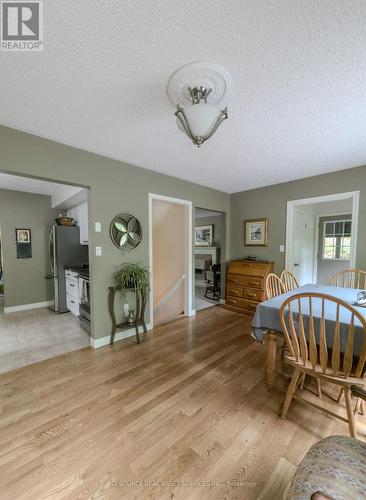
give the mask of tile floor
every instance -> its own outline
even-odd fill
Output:
[[[205,289],[205,285],[204,280],[200,276],[196,276],[195,283],[195,309],[196,311],[208,308],[209,307],[215,306],[219,304],[219,301],[215,300],[208,299],[204,297]]]
[[[79,327],[78,320],[70,313],[56,314],[47,308],[4,314],[3,309],[3,298],[0,297],[0,373],[5,372],[65,353],[89,346],[89,335]]]

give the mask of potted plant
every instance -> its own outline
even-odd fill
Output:
[[[129,290],[134,290],[142,294],[146,294],[150,288],[150,274],[147,268],[141,264],[135,263],[124,263],[114,274],[114,286],[121,287],[122,292],[125,292]]]

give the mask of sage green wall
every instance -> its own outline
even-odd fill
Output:
[[[231,195],[230,259],[233,259],[251,255],[275,261],[275,272],[280,272],[285,266],[285,254],[280,252],[280,245],[285,243],[287,201],[350,191],[360,191],[359,222],[356,263],[359,268],[366,269],[366,230],[365,226],[366,204],[366,166],[336,172],[307,178],[295,181],[237,193]],[[244,247],[243,223],[245,219],[258,218],[269,217],[269,238],[267,247]]]
[[[48,230],[58,212],[51,209],[51,198],[48,196],[0,189],[0,225],[2,242],[5,294],[5,307],[9,307],[47,301],[47,295],[45,275],[47,271],[48,256],[47,252]],[[31,228],[32,258],[22,259],[17,259],[15,231],[16,228]]]
[[[193,206],[204,206],[204,208],[230,213],[230,196],[225,193],[114,160],[70,147],[12,129],[0,126],[0,170],[12,173],[16,173],[90,187],[89,200],[89,235],[92,293],[92,316],[93,326],[92,334],[96,339],[110,335],[111,323],[107,308],[107,288],[110,284],[113,271],[124,261],[148,263],[148,193],[150,192],[192,201]],[[141,222],[144,234],[143,241],[135,251],[123,253],[112,244],[109,237],[109,225],[112,218],[119,212],[130,212],[137,216]],[[94,233],[94,221],[102,222],[102,233]],[[100,257],[95,257],[95,246],[101,246],[104,254]]]
[[[221,248],[225,246],[225,215],[219,214],[217,216],[201,217],[195,219],[195,226],[206,225],[214,225],[214,245]]]

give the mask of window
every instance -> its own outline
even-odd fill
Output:
[[[324,222],[323,243],[323,247],[322,258],[326,260],[350,260],[351,252],[351,220],[340,220],[338,221],[328,221]]]

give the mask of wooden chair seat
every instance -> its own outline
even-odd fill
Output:
[[[301,368],[304,373],[311,376],[316,376],[321,379],[326,380],[332,383],[339,385],[357,385],[364,388],[364,380],[360,381],[360,377],[355,376],[351,372],[347,378],[340,375],[334,376],[332,369],[327,367],[323,373],[323,370],[319,363],[313,368],[312,364],[308,360],[305,365]],[[299,365],[295,357],[289,356],[285,354],[285,361],[287,362],[295,368]]]

